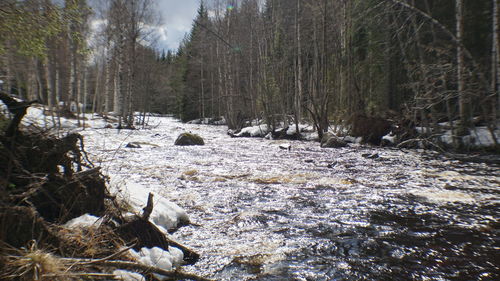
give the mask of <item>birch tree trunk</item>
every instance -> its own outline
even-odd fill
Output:
[[[112,55],[108,47],[108,53],[107,58],[104,63],[104,87],[103,91],[104,97],[104,110],[105,114],[109,113],[111,110],[111,95],[110,88],[112,80],[111,66],[112,62]]]
[[[123,100],[121,91],[122,87],[122,81],[120,73],[122,72],[122,67],[121,62],[118,61],[116,65],[116,66],[114,74],[114,88],[113,111],[117,116],[121,116],[122,112],[122,102]]]

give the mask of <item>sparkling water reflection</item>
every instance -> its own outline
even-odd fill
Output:
[[[499,233],[500,180],[498,166],[458,162],[430,153],[360,146],[337,149],[321,149],[317,143],[293,141],[291,152],[278,147],[285,142],[256,139],[235,139],[227,136],[224,127],[204,126],[182,124],[170,118],[158,118],[150,122],[162,122],[155,129],[121,133],[117,139],[115,130],[87,131],[87,149],[95,159],[102,161],[105,172],[114,175],[122,175],[148,186],[186,209],[193,223],[176,231],[172,237],[202,253],[200,261],[186,269],[219,280],[500,280]],[[180,147],[172,145],[175,139],[183,130],[197,133],[205,139],[206,146]],[[128,141],[150,142],[159,145],[132,150],[116,148]],[[380,155],[372,160],[361,155]]]

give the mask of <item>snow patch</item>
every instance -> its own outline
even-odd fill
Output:
[[[205,118],[195,119],[187,122],[187,124],[194,124],[213,125],[226,125],[227,123],[224,117],[221,117],[217,118]]]
[[[471,134],[475,139],[475,143],[474,144],[478,146],[490,146],[494,145],[494,141],[491,134],[490,130],[486,127],[478,127],[473,130]],[[500,130],[495,130],[494,134],[497,140],[500,139]]]
[[[459,137],[459,138],[463,144],[474,147],[486,147],[493,146],[495,143],[493,139],[492,135],[490,131],[487,127],[477,127],[471,130],[469,135]],[[450,129],[441,135],[439,139],[442,142],[446,144],[452,145],[454,140],[453,133]],[[494,133],[497,140],[500,139],[500,130],[496,129]]]
[[[311,125],[303,124],[299,124],[299,132],[303,132],[314,133],[314,129]],[[291,124],[288,128],[286,132],[287,135],[295,135],[296,133],[296,126],[295,124]]]
[[[246,136],[255,137],[265,137],[270,131],[270,127],[266,124],[256,126],[248,127],[243,128],[239,133],[235,134],[236,137],[242,137]]]
[[[382,140],[384,140],[391,144],[395,144],[396,140],[396,136],[391,134],[391,133],[388,134],[382,137]]]
[[[117,280],[130,281],[146,281],[145,277],[138,273],[128,271],[124,270],[114,270],[113,273],[117,278],[120,278]]]
[[[0,103],[0,114],[5,115],[3,116],[8,116],[8,112],[9,112],[7,107],[1,100]]]
[[[98,221],[100,218],[89,214],[85,214],[81,216],[70,220],[63,225],[63,226],[67,228],[84,227],[89,227],[96,226],[96,227],[100,225],[100,222]]]
[[[166,199],[142,185],[131,181],[127,181],[120,186],[120,182],[116,177],[111,180],[110,186],[115,190],[119,190],[123,191],[117,195],[129,203],[137,214],[141,213],[143,208],[146,206],[150,191],[154,195],[153,199],[154,207],[150,219],[153,223],[160,227],[165,231],[176,228],[180,224],[189,222],[189,218],[185,210],[180,207],[176,204]]]
[[[138,252],[132,249],[129,249],[128,253],[138,261],[138,262],[147,266],[156,267],[169,271],[178,266],[182,264],[183,258],[183,254],[181,250],[175,247],[168,246],[168,252],[163,249],[158,247],[148,248],[144,247]],[[160,275],[156,274],[155,275],[158,279],[162,279]]]

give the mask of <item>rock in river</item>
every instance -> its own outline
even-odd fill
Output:
[[[338,148],[347,146],[347,143],[339,138],[335,136],[332,134],[325,134],[322,139],[321,142],[321,147],[324,148]]]
[[[181,146],[190,145],[204,145],[204,140],[198,135],[190,133],[183,133],[179,135],[174,144],[177,145],[183,145]]]

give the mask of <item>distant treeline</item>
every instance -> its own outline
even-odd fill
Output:
[[[468,128],[478,124],[487,125],[493,130],[498,120],[500,76],[498,22],[498,1],[452,0],[226,0],[202,1],[190,32],[176,51],[159,52],[145,45],[151,32],[146,27],[158,24],[154,0],[118,0],[102,1],[101,6],[89,9],[85,0],[66,0],[62,6],[56,6],[49,0],[4,0],[0,12],[0,38],[1,78],[7,91],[32,99],[36,98],[53,107],[62,102],[78,101],[92,106],[94,112],[114,112],[127,125],[133,125],[132,111],[144,111],[175,114],[185,121],[202,117],[225,116],[230,128],[238,128],[247,120],[262,119],[272,126],[280,122],[290,124],[305,121],[314,122],[320,136],[332,122],[348,122],[356,115],[388,117],[428,128],[436,128],[438,123],[447,121],[457,135],[465,134]]]

